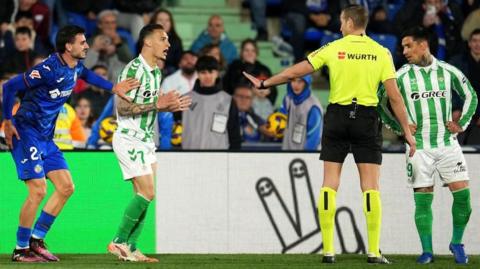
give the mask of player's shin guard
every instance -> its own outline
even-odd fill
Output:
[[[433,221],[432,204],[434,194],[430,192],[414,192],[415,208],[415,221],[416,227],[418,232],[422,247],[423,253],[433,253],[432,242],[432,225]]]
[[[29,248],[29,243],[31,235],[32,232],[30,228],[19,226],[17,232],[16,236],[17,238],[17,249]]]
[[[453,220],[453,231],[451,243],[454,244],[460,244],[462,241],[464,231],[467,224],[469,220],[472,210],[470,200],[470,191],[468,187],[464,189],[452,192],[453,196],[452,214]]]
[[[125,243],[128,239],[134,228],[137,224],[141,216],[147,208],[151,201],[147,200],[142,195],[136,194],[132,200],[131,200],[126,209],[120,225],[117,233],[114,240],[115,243]]]
[[[323,255],[334,255],[335,253],[333,237],[334,238],[335,221],[336,205],[336,191],[332,189],[327,187],[321,188],[319,203],[318,207],[319,215],[319,220],[321,229],[323,244]]]
[[[380,240],[381,223],[382,213],[380,194],[379,191],[373,190],[368,190],[363,193],[363,208],[366,218],[367,229],[368,239],[368,254],[377,256],[380,256],[379,244]]]
[[[148,207],[140,217],[137,223],[131,232],[131,233],[128,238],[127,242],[130,247],[130,249],[132,252],[136,250],[136,245],[138,238],[140,235],[144,225],[145,219],[148,209]]]
[[[32,235],[35,238],[40,239],[44,239],[46,235],[54,221],[56,217],[42,210],[42,211],[34,227]]]

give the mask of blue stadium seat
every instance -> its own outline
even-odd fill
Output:
[[[309,41],[318,42],[321,40],[324,35],[324,31],[322,30],[317,29],[313,27],[311,27],[305,30],[304,36],[305,40]]]
[[[399,4],[388,4],[387,17],[387,18],[389,21],[393,21],[398,11],[402,8],[403,4],[403,3]]]
[[[324,34],[324,32],[325,31],[312,27],[305,29],[304,35],[304,39],[307,41],[315,42],[319,42],[322,38]],[[292,35],[292,32],[284,22],[282,22],[281,32],[281,36],[285,39],[289,39]]]
[[[385,47],[390,51],[392,55],[395,55],[397,44],[397,37],[393,35],[385,34],[375,34],[371,33],[370,35],[369,33],[370,39],[371,38],[380,44]]]
[[[133,38],[130,32],[129,31],[122,28],[118,28],[117,31],[118,35],[122,38],[126,40],[129,47],[133,55],[136,55],[137,52],[136,47],[136,43]]]
[[[90,20],[85,16],[84,15],[72,12],[67,12],[68,22],[68,24],[71,24],[79,26],[85,29],[87,38],[93,35],[95,31],[96,27],[96,21],[94,20]]]
[[[339,33],[334,33],[327,31],[325,31],[323,36],[320,42],[321,47],[322,46],[328,43],[336,40],[342,37],[343,36]]]

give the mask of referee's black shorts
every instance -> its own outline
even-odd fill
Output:
[[[381,124],[376,107],[370,107],[358,105],[356,110],[354,119],[350,118],[350,113],[354,107],[353,105],[347,105],[329,104],[324,119],[324,123],[322,139],[322,145],[320,159],[326,161],[343,163],[348,153],[352,151],[356,163],[368,163],[381,164],[382,160],[382,141]]]

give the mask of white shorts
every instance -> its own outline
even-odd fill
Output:
[[[118,132],[117,131],[113,137],[112,146],[120,165],[124,179],[129,180],[135,177],[151,174],[153,175],[152,164],[156,162],[155,151],[155,144],[152,142],[144,142],[136,138]]]
[[[409,187],[416,188],[429,187],[434,186],[434,178],[439,176],[441,180],[444,184],[448,184],[460,181],[467,181],[469,180],[466,162],[461,148],[457,142],[449,146],[432,149],[417,150],[412,158],[407,156],[407,177]]]

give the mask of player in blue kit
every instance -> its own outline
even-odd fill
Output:
[[[69,25],[59,30],[56,39],[56,48],[57,52],[51,55],[44,61],[26,72],[11,79],[4,85],[3,96],[4,105],[3,110],[5,121],[5,137],[8,145],[12,150],[12,154],[19,178],[24,182],[28,190],[28,196],[21,209],[19,226],[17,232],[17,244],[12,256],[12,261],[23,262],[59,261],[57,257],[50,253],[45,246],[44,239],[46,234],[68,199],[74,191],[74,185],[67,165],[62,153],[52,140],[57,116],[70,95],[78,77],[82,78],[91,84],[112,92],[123,98],[128,100],[125,93],[139,86],[139,82],[134,79],[126,80],[113,85],[86,68],[80,61],[85,58],[89,47],[84,36],[84,30],[77,26]],[[32,226],[39,206],[46,194],[46,177],[55,185],[55,190],[48,200],[43,209],[32,230]],[[24,94],[15,117],[11,116],[16,93]]]

